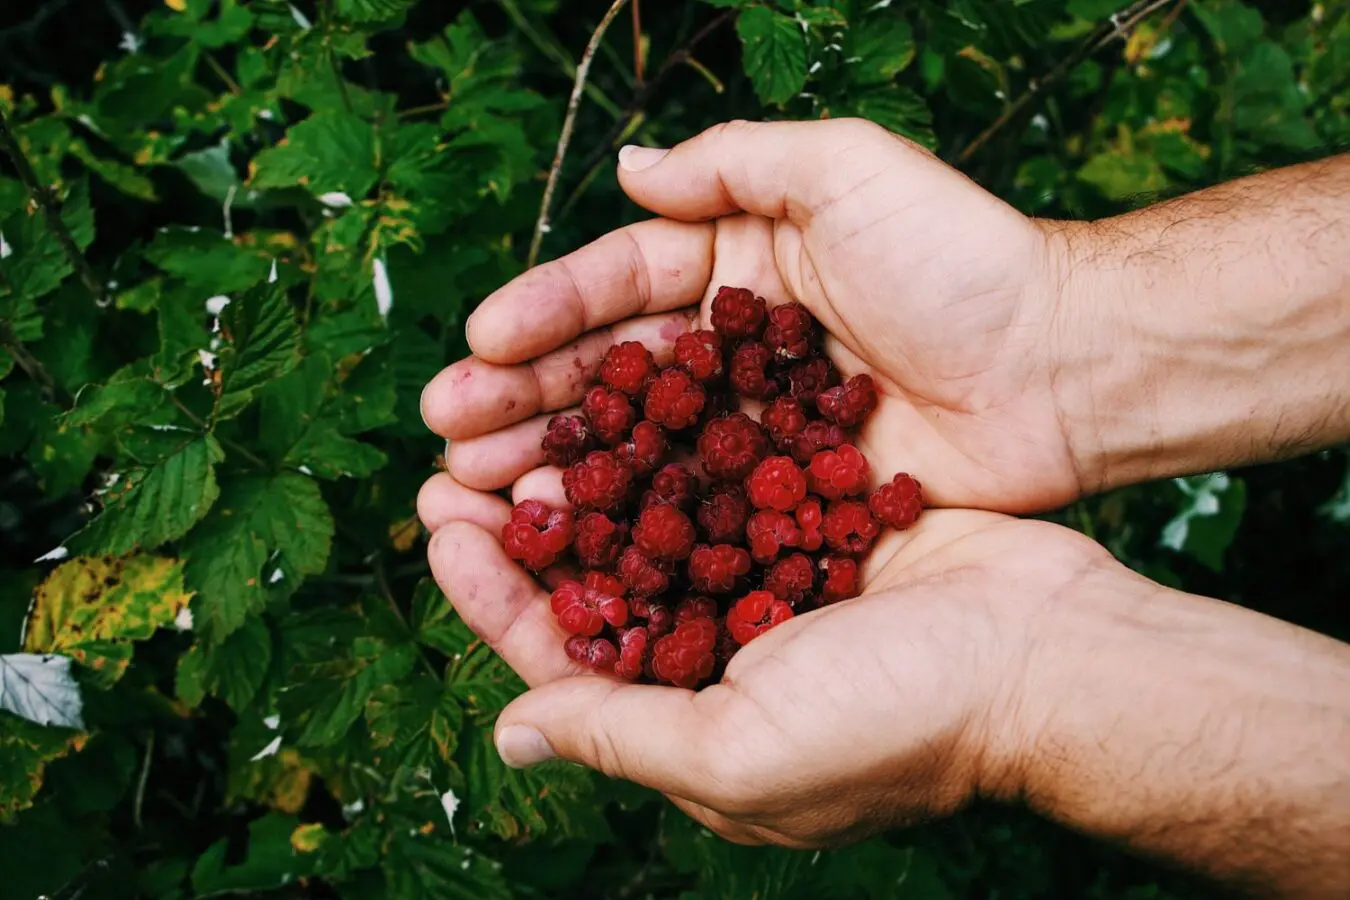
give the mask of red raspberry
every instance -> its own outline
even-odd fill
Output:
[[[801,360],[810,354],[816,343],[815,319],[803,304],[793,302],[771,308],[767,313],[768,322],[764,332],[764,344],[781,360]]]
[[[800,545],[802,534],[793,518],[784,513],[773,510],[760,510],[751,515],[746,526],[746,537],[751,555],[755,562],[765,566],[774,562],[783,548],[794,548]]]
[[[822,450],[813,457],[806,473],[810,490],[826,499],[835,500],[848,496],[862,495],[866,490],[871,468],[863,455],[853,444],[843,444],[834,450]]]
[[[513,508],[508,523],[503,527],[502,540],[507,555],[532,571],[539,571],[554,564],[572,541],[575,531],[573,514],[568,510],[554,509],[537,500],[523,500]]]
[[[632,473],[628,466],[620,462],[613,453],[604,451],[591,451],[581,461],[564,470],[562,481],[567,501],[579,509],[591,508],[602,511],[609,511],[618,508],[626,498],[632,479]]]
[[[721,335],[709,330],[696,330],[682,334],[676,339],[674,350],[677,364],[686,371],[696,380],[701,383],[713,382],[721,378],[725,370],[723,358],[723,344]]]
[[[651,600],[645,597],[635,596],[630,602],[630,611],[633,616],[647,621],[646,627],[650,637],[654,639],[670,632],[674,627],[674,617],[669,607],[662,603]]]
[[[708,594],[730,593],[734,588],[737,580],[749,574],[751,567],[751,556],[744,548],[727,544],[708,545],[700,543],[691,553],[688,567],[691,584],[695,590]]]
[[[629,680],[636,680],[644,674],[649,660],[649,650],[652,640],[647,627],[635,626],[619,630],[618,659],[613,668],[615,676]]]
[[[617,524],[604,514],[599,512],[588,512],[577,521],[574,547],[578,560],[583,567],[595,569],[610,567],[615,563],[622,545],[626,530],[624,526]]]
[[[819,560],[818,566],[824,577],[821,586],[820,595],[822,603],[827,605],[858,596],[861,589],[859,581],[859,569],[857,561],[844,556],[829,555]]]
[[[787,377],[790,395],[805,406],[814,407],[820,394],[837,383],[838,375],[832,363],[823,357],[817,357],[800,362],[792,366],[788,371]]]
[[[766,317],[766,304],[763,298],[757,297],[749,289],[721,286],[711,304],[711,326],[717,333],[733,338],[758,338],[762,331]]]
[[[630,591],[637,595],[650,596],[662,593],[668,588],[672,572],[669,564],[655,561],[646,556],[639,548],[630,545],[621,553],[617,567],[619,576]]]
[[[653,559],[676,560],[686,559],[690,554],[696,537],[694,526],[688,516],[677,507],[667,504],[649,507],[641,512],[637,523],[632,530],[633,544],[645,555]]]
[[[756,508],[777,510],[781,512],[790,512],[805,498],[807,491],[807,481],[803,473],[788,456],[770,456],[760,462],[746,480],[746,487],[749,500]]]
[[[731,659],[741,647],[726,628],[725,617],[723,617],[720,623],[718,638],[714,648],[714,653],[718,666],[725,667]]]
[[[875,408],[878,400],[877,392],[872,378],[865,373],[852,377],[842,385],[831,388],[821,393],[817,399],[817,405],[822,416],[844,428],[851,428],[860,425]]]
[[[772,352],[762,344],[757,342],[746,342],[737,347],[731,357],[729,369],[729,382],[734,391],[744,397],[766,401],[777,395],[779,387],[777,383],[768,372],[773,356]]]
[[[749,504],[741,487],[734,485],[716,485],[700,502],[696,516],[708,540],[714,543],[738,543],[743,539],[746,522],[750,514]]]
[[[554,415],[548,421],[542,445],[547,463],[554,466],[567,467],[580,460],[595,444],[594,436],[586,419],[581,416]]]
[[[569,658],[603,672],[613,672],[620,654],[612,642],[604,638],[589,638],[583,635],[575,635],[564,642],[564,650]]]
[[[691,689],[712,675],[716,662],[714,651],[718,636],[717,624],[710,618],[700,618],[680,623],[673,632],[662,637],[655,643],[652,664],[652,670],[657,679],[682,688]]]
[[[906,529],[915,523],[921,514],[923,504],[921,484],[911,476],[905,473],[899,473],[889,482],[878,487],[868,498],[868,507],[872,514],[882,523],[896,529]]]
[[[820,500],[812,496],[808,496],[797,508],[794,512],[796,523],[801,532],[801,537],[798,546],[809,553],[820,549],[824,541],[823,528],[824,514]]]
[[[770,450],[769,440],[758,423],[745,413],[733,413],[710,420],[697,439],[697,450],[706,473],[714,479],[739,481],[749,474]]]
[[[795,607],[808,599],[811,595],[815,579],[815,567],[810,558],[802,553],[794,553],[774,563],[765,574],[763,588],[771,593],[777,598]]]
[[[816,454],[822,450],[836,448],[848,441],[848,436],[844,429],[834,424],[821,421],[813,421],[808,423],[803,431],[789,439],[788,451],[799,464],[807,465]]]
[[[804,431],[808,424],[806,414],[800,403],[791,397],[781,396],[766,407],[760,417],[761,424],[767,431],[774,443],[782,450],[787,451],[796,437]]]
[[[624,626],[628,617],[627,605],[622,597],[572,580],[567,580],[558,585],[551,595],[550,606],[562,628],[570,634],[594,637],[602,631],[606,623],[615,627]]]
[[[880,524],[873,518],[864,502],[857,500],[837,500],[830,503],[825,514],[822,530],[826,541],[832,550],[856,556],[865,554],[880,533]]]
[[[657,371],[656,363],[650,351],[640,342],[628,341],[612,345],[605,355],[600,368],[600,377],[604,384],[631,397],[636,397],[644,390]]]
[[[624,583],[616,576],[600,571],[587,571],[584,575],[583,585],[589,590],[613,596],[621,597],[626,593]]]
[[[668,504],[687,510],[692,502],[696,485],[693,472],[685,465],[673,463],[665,466],[653,475],[651,488],[643,494],[640,509],[659,504]]]
[[[635,474],[641,476],[649,474],[659,466],[668,449],[668,442],[664,430],[652,422],[644,420],[638,422],[632,429],[629,440],[615,448],[615,455],[618,460],[629,465]]]
[[[709,597],[691,596],[683,599],[677,604],[674,613],[674,618],[676,625],[699,618],[705,618],[714,619],[718,613],[718,607],[716,602]]]
[[[726,618],[726,623],[728,630],[737,643],[743,646],[772,627],[793,617],[793,612],[790,606],[766,590],[752,592],[736,602],[728,612]]]
[[[706,393],[703,387],[682,369],[670,368],[661,372],[649,388],[644,405],[644,412],[647,419],[674,431],[690,427],[697,422],[706,402]]]
[[[603,386],[595,386],[586,393],[582,405],[582,411],[589,421],[595,434],[604,442],[611,445],[617,444],[623,441],[636,420],[636,413],[628,397],[623,393],[611,390]]]

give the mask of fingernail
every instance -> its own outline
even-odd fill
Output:
[[[513,768],[523,768],[554,759],[556,755],[542,734],[533,727],[517,725],[504,727],[497,736],[496,745],[499,755],[505,764]]]
[[[624,169],[631,172],[636,172],[644,170],[654,165],[666,156],[670,152],[666,149],[651,148],[634,145],[625,145],[618,153],[619,164]]]

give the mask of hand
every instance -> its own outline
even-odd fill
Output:
[[[667,354],[680,332],[708,321],[708,302],[720,284],[750,287],[773,303],[800,300],[829,331],[828,353],[846,375],[868,370],[877,380],[883,399],[861,438],[864,451],[880,472],[909,471],[922,481],[929,501],[937,505],[1024,512],[1061,506],[1081,492],[1076,463],[1056,401],[1056,360],[1062,327],[1057,314],[1059,251],[1054,229],[1024,217],[912,143],[859,120],[728,125],[713,128],[656,160],[659,151],[636,147],[625,152],[618,177],[632,199],[663,216],[612,233],[577,252],[529,271],[487,298],[467,323],[473,355],[442,372],[423,394],[423,415],[432,429],[449,439],[448,470],[462,484],[485,491],[516,484],[518,494],[557,500],[557,472],[535,472],[543,463],[539,443],[548,415],[578,402],[604,351],[613,341],[637,339]]]

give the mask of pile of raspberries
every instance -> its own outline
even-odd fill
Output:
[[[578,414],[551,417],[542,445],[548,464],[561,467],[569,509],[555,509],[534,499],[519,502],[502,532],[506,553],[533,572],[567,573],[550,596],[551,609],[568,636],[563,647],[570,658],[624,679],[696,688],[715,680],[740,646],[797,614],[854,597],[860,592],[859,566],[885,526],[903,530],[914,524],[923,509],[920,482],[904,473],[870,491],[871,468],[851,437],[877,405],[877,391],[865,373],[843,380],[822,352],[822,334],[810,312],[798,302],[772,307],[747,288],[720,287],[711,306],[711,329],[684,333],[675,342],[673,364],[663,368],[640,342],[623,342],[610,347]],[[762,408],[757,419],[741,409]]]

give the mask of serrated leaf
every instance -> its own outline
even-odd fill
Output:
[[[802,91],[807,77],[806,47],[801,27],[794,19],[765,7],[753,7],[738,14],[736,28],[744,48],[744,70],[762,101],[781,106]]]
[[[244,710],[260,688],[266,676],[272,653],[271,636],[266,624],[260,618],[251,618],[218,645],[198,641],[180,659],[176,674],[175,689],[179,698],[192,707],[198,706],[207,694],[217,696],[238,712]]]
[[[933,150],[937,143],[932,127],[932,114],[925,100],[915,92],[908,88],[896,85],[879,85],[869,89],[859,89],[850,94],[839,111],[870,120],[894,132],[902,135]]]
[[[24,301],[30,301],[46,295],[57,288],[63,280],[74,272],[74,267],[59,240],[49,229],[44,214],[38,209],[21,208],[0,221],[0,233],[4,233],[9,252],[0,262],[0,319],[16,319]],[[90,203],[87,182],[83,179],[74,183],[61,205],[61,218],[79,249],[85,250],[94,239],[94,215]],[[15,328],[21,339],[33,339],[38,335],[22,333]]]
[[[1123,201],[1154,195],[1167,187],[1167,179],[1156,159],[1151,155],[1113,150],[1096,155],[1087,161],[1078,172],[1079,179],[1093,186],[1110,200]]]
[[[140,554],[129,558],[80,557],[60,565],[38,588],[26,627],[24,649],[31,653],[64,653],[90,670],[95,684],[105,688],[117,682],[130,662],[133,650],[132,642],[147,639],[160,627],[172,622],[191,597],[183,588],[181,564],[176,560]]]
[[[72,658],[57,654],[18,653],[0,655],[0,708],[39,725],[83,729],[83,701],[78,684],[71,673]]]
[[[231,418],[248,406],[262,387],[295,368],[299,360],[299,328],[294,311],[284,291],[277,284],[267,284],[243,293],[226,306],[220,317],[224,342],[219,350],[217,419]]]
[[[316,196],[331,193],[344,193],[354,200],[364,199],[378,179],[375,131],[369,123],[353,114],[323,111],[289,128],[284,143],[257,154],[253,162],[249,185],[258,190],[302,186]]]
[[[199,898],[236,894],[243,894],[280,888],[298,881],[311,873],[315,858],[311,855],[299,853],[291,844],[290,838],[300,823],[295,817],[270,813],[250,824],[246,850],[241,861],[231,863],[231,840],[227,837],[219,840],[208,848],[195,863],[192,873],[193,896]]]
[[[39,725],[0,711],[0,823],[8,823],[16,813],[29,807],[42,784],[46,765],[83,746],[86,739],[85,735],[64,729]]]
[[[415,4],[416,0],[335,0],[334,8],[337,15],[348,21],[360,23],[374,23],[387,24],[402,17]]]
[[[177,276],[200,293],[202,301],[213,295],[228,295],[245,290],[264,281],[270,269],[272,258],[255,247],[241,246],[218,231],[196,228],[171,227],[160,230],[145,251],[146,259],[164,271]]]
[[[855,31],[854,55],[860,58],[850,73],[851,80],[860,85],[883,83],[889,82],[910,65],[916,55],[916,46],[911,27],[906,19],[892,14],[883,14],[865,19]]]
[[[321,647],[293,666],[287,677],[288,682],[277,698],[287,735],[293,735],[295,745],[303,747],[322,747],[337,744],[360,716],[372,694],[383,684],[396,682],[408,675],[416,663],[417,651],[414,645],[363,634],[354,638],[348,647],[336,646]]]
[[[459,619],[450,603],[432,578],[423,578],[414,589],[410,624],[418,641],[450,657],[464,653],[473,638],[466,628],[455,626]]]
[[[401,828],[393,831],[382,863],[388,892],[383,895],[389,900],[510,900],[514,895],[494,861],[466,846],[459,846],[434,834],[424,834],[416,828]]]
[[[424,769],[432,773],[432,782],[443,783],[442,773],[446,766],[451,766],[458,733],[463,723],[463,710],[439,680],[428,676],[420,676],[414,679],[379,686],[366,702],[365,715],[370,731],[370,740],[375,766],[383,771],[395,772],[401,768]]]

